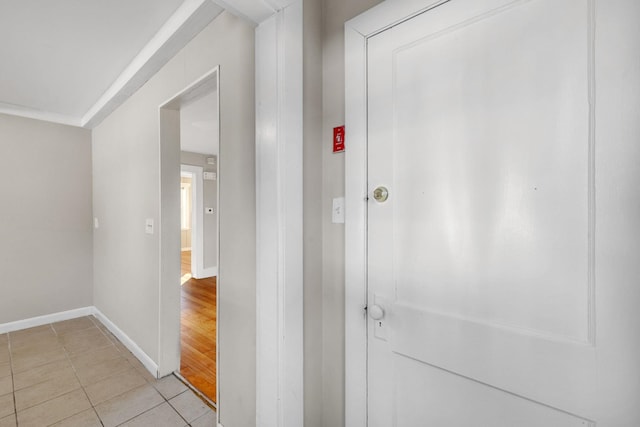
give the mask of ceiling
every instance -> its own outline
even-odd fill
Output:
[[[142,85],[199,32],[225,9],[254,23],[259,23],[280,7],[277,3],[271,4],[261,0],[79,0],[0,0],[0,109],[2,113],[91,128],[96,125]]]

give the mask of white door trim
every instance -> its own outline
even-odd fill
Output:
[[[367,187],[367,39],[388,28],[450,0],[400,0],[402,1],[384,2],[349,21],[345,25],[345,126],[349,135],[349,147],[345,154],[345,210],[347,217],[345,228],[345,275],[345,426],[367,427],[367,321],[365,309],[367,298],[367,286],[366,277],[367,265],[366,252],[367,242],[366,238],[367,220],[366,211]]]
[[[179,136],[179,111],[182,104],[219,88],[219,67],[216,66],[183,90],[173,96],[158,107],[159,116],[160,154],[160,210],[158,231],[160,240],[159,255],[159,310],[158,314],[159,332],[158,376],[163,377],[179,369],[180,365],[180,240],[179,182],[181,169]]]
[[[203,278],[204,262],[204,254],[203,221],[203,167],[181,164],[181,171],[188,172],[192,174],[192,227],[191,231],[192,239],[191,269],[193,278]]]
[[[256,30],[256,161],[257,253],[256,302],[257,309],[256,342],[256,426],[303,426],[303,254],[302,151],[303,147],[302,82],[302,1],[296,1],[262,22]]]

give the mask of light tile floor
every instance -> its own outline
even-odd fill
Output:
[[[0,427],[34,427],[55,426],[59,427],[174,426],[210,427],[215,425],[215,413],[174,375],[156,380],[132,354],[95,317],[84,317],[0,335]]]

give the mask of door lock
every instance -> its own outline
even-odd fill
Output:
[[[385,202],[388,198],[388,190],[387,188],[383,186],[378,186],[373,192],[373,197],[376,201],[380,203]]]

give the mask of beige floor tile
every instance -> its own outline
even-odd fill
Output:
[[[61,375],[65,375],[69,371],[74,371],[70,361],[66,358],[52,362],[18,373],[13,376],[14,382],[14,388],[16,391],[56,378]]]
[[[128,358],[133,357],[135,357],[123,344],[118,341],[114,344],[118,351],[124,356]]]
[[[113,345],[113,344],[96,326],[91,328],[78,331],[73,331],[65,334],[60,337],[61,342],[70,354],[76,354],[101,348]]]
[[[211,409],[190,390],[188,390],[168,401],[184,419],[189,423],[197,419],[205,414]]]
[[[91,404],[82,390],[79,389],[25,410],[18,412],[17,416],[19,427],[37,427],[48,426],[77,414],[91,408]]]
[[[122,355],[115,346],[109,346],[85,352],[71,357],[71,361],[74,367],[81,369],[89,367],[99,363],[114,359],[121,358]]]
[[[8,334],[4,333],[6,334],[0,334],[0,346],[4,346],[8,344]]]
[[[15,414],[13,414],[3,418],[0,418],[0,427],[17,427],[17,423],[16,419]]]
[[[20,337],[36,333],[39,333],[43,331],[51,331],[51,324],[45,324],[38,326],[20,330],[9,332],[10,339],[13,340]]]
[[[151,426],[174,427],[182,427],[186,426],[186,421],[166,402],[152,409],[123,424],[122,427],[146,427]]]
[[[104,329],[106,330],[102,330],[103,334],[113,343],[119,343],[119,339],[108,330]]]
[[[59,322],[52,324],[52,328],[54,329],[58,336],[61,336],[71,332],[88,329],[96,326],[89,317],[81,317],[77,318]]]
[[[191,423],[191,427],[212,427],[216,426],[216,413],[210,409],[207,413]]]
[[[167,400],[172,398],[180,394],[188,389],[186,385],[173,375],[168,376],[158,380],[151,383],[161,394]]]
[[[81,387],[72,369],[68,369],[56,377],[45,382],[28,387],[15,392],[15,400],[16,408],[18,412],[37,405],[57,397],[68,393]]]
[[[12,348],[16,348],[26,344],[28,344],[38,340],[45,339],[52,336],[56,336],[53,330],[49,324],[41,326],[9,333],[9,341]]]
[[[94,406],[113,398],[126,392],[146,384],[146,380],[133,368],[127,370],[86,387],[85,390],[90,400]]]
[[[68,356],[63,348],[54,348],[40,353],[36,352],[14,357],[12,359],[12,366],[14,374],[17,373],[53,362],[59,360],[64,359]]]
[[[13,394],[9,393],[2,396],[0,396],[0,418],[3,418],[15,413],[14,407],[14,403]]]
[[[5,363],[10,361],[10,352],[8,347],[0,347],[0,364]]]
[[[128,359],[130,364],[145,378],[148,382],[153,383],[158,380],[146,369],[146,368],[139,360],[134,357]]]
[[[40,353],[56,349],[61,349],[63,348],[57,336],[53,335],[48,335],[45,337],[39,338],[32,341],[24,341],[21,345],[15,346],[11,345],[11,353],[13,358],[21,357],[29,354]]]
[[[11,375],[11,366],[9,361],[5,362],[0,362],[0,378]]]
[[[99,419],[96,413],[93,409],[90,409],[63,420],[57,423],[52,425],[51,427],[102,427],[102,424]]]
[[[92,365],[83,367],[76,367],[76,373],[80,381],[83,386],[89,386],[109,377],[129,369],[132,367],[128,361],[128,360],[123,357],[109,360]]]
[[[154,388],[149,385],[145,385],[118,396],[95,407],[98,414],[105,427],[114,427],[135,417],[164,402],[163,398]]]
[[[3,395],[14,392],[13,391],[13,381],[12,376],[8,375],[10,376],[1,377],[0,380],[0,396]]]
[[[93,320],[96,326],[110,339],[115,343],[115,342],[119,342],[119,341],[111,332],[107,327],[100,322],[97,318],[93,318]]]

